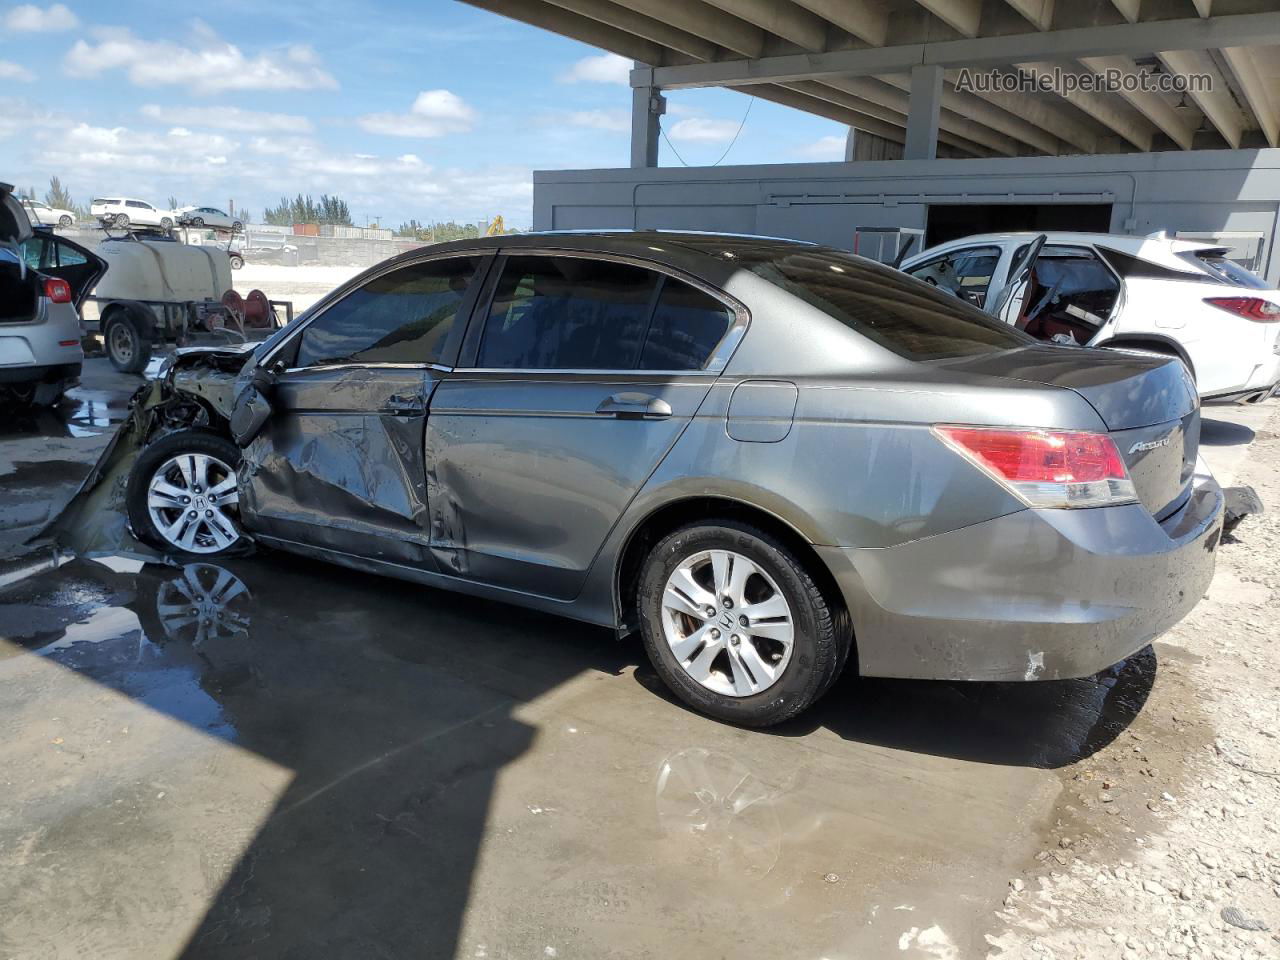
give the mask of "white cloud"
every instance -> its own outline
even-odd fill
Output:
[[[694,116],[680,120],[668,130],[668,136],[673,140],[713,143],[727,142],[733,139],[740,127],[740,123],[736,121]]]
[[[10,79],[22,82],[30,82],[35,80],[35,75],[30,71],[18,64],[10,61],[0,60],[0,79]]]
[[[794,153],[798,156],[817,161],[844,161],[847,137],[839,135],[826,136],[797,148]]]
[[[268,133],[272,132],[301,134],[313,132],[313,124],[307,117],[289,114],[253,111],[231,106],[162,106],[148,103],[140,109],[141,114],[150,119],[165,123],[249,133]]]
[[[190,47],[171,41],[149,41],[139,38],[128,28],[99,28],[93,31],[94,43],[79,39],[64,58],[64,67],[71,76],[92,77],[113,69],[123,69],[135,86],[182,86],[202,95],[231,90],[300,90],[337,88],[337,81],[323,67],[315,51],[306,45],[294,45],[277,52],[247,56],[236,46],[222,39],[206,24],[196,23]]]
[[[618,132],[629,131],[631,124],[630,112],[623,110],[582,110],[569,112],[556,117],[571,125],[609,132]]]
[[[631,61],[612,52],[599,55],[586,57],[578,61],[557,78],[563,83],[587,83],[629,85],[629,75],[633,65]]]
[[[285,195],[330,193],[342,196],[361,220],[366,213],[381,215],[383,223],[397,223],[411,219],[472,221],[501,213],[511,225],[527,226],[531,214],[532,172],[523,165],[433,166],[425,156],[403,150],[382,155],[348,152],[329,147],[317,137],[284,133],[256,135],[214,131],[198,125],[147,123],[106,126],[83,120],[90,112],[75,116],[49,111],[21,98],[0,96],[0,141],[8,179],[18,183],[40,183],[56,172],[76,197],[103,196],[117,190],[154,201],[174,194],[184,202],[209,203],[229,197],[256,216]]]
[[[79,18],[64,4],[56,3],[44,10],[35,4],[23,4],[15,6],[8,11],[4,19],[5,26],[10,30],[16,32],[52,32],[72,29],[79,25]]]
[[[419,138],[431,138],[470,130],[476,115],[474,109],[456,95],[444,88],[420,92],[407,113],[374,113],[361,116],[358,121],[361,128],[373,134]]]

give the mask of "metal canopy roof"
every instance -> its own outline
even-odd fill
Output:
[[[729,87],[831,119],[902,144],[906,138],[912,68],[932,64],[944,70],[936,137],[950,156],[1045,155],[1280,145],[1280,0],[464,0],[470,4],[616,53],[649,66],[632,72],[632,85],[639,88]],[[1165,93],[1148,90],[1086,91],[1005,90],[962,92],[954,88],[964,68],[1040,77],[1127,74],[1208,75],[1212,89]]]

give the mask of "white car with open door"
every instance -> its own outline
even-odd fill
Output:
[[[56,226],[66,229],[74,225],[77,217],[74,211],[62,208],[55,208],[43,202],[32,199],[22,199],[21,203],[32,225]]]
[[[1039,339],[1067,344],[1141,349],[1180,357],[1195,378],[1200,395],[1205,402],[1259,401],[1280,392],[1280,292],[1225,257],[1225,249],[1204,243],[1158,237],[1058,232],[974,235],[931,248],[902,262],[901,270],[988,311]]]
[[[0,183],[0,399],[26,404],[53,405],[79,380],[83,361],[82,328],[78,307],[106,269],[105,261],[89,251],[45,229],[35,230],[9,184]]]

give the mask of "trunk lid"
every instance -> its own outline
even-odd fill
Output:
[[[1180,360],[1139,351],[1043,346],[946,361],[940,365],[956,371],[1066,388],[1082,396],[1096,411],[1108,429],[1130,473],[1141,502],[1160,520],[1179,509],[1189,492],[1198,453],[1200,433],[1199,399],[1193,382]]]

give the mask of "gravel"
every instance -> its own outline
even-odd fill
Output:
[[[1158,666],[1151,692],[1130,726],[1091,756],[1060,770],[1063,787],[1042,856],[1007,897],[988,940],[990,958],[1186,957],[1243,960],[1280,957],[1280,877],[1280,613],[1280,512],[1247,518],[1218,552],[1218,572],[1208,594],[1191,615],[1154,645]],[[1235,482],[1254,486],[1265,503],[1280,511],[1280,410],[1260,430]]]

